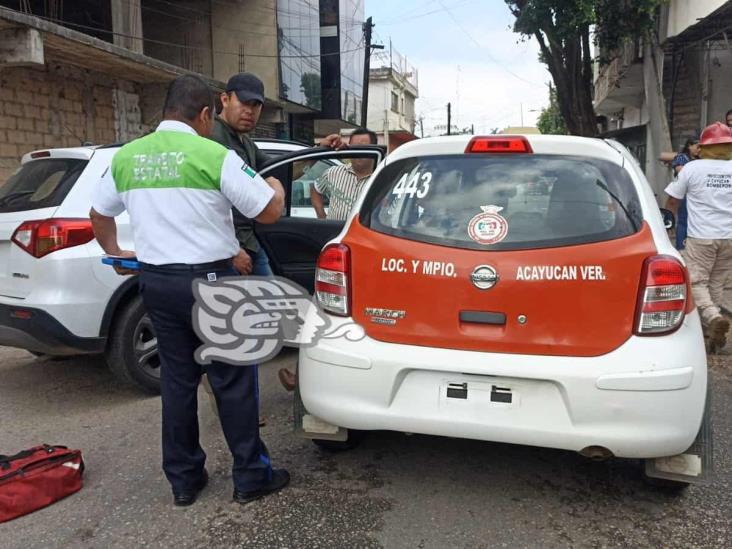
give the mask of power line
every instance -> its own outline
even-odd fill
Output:
[[[426,8],[431,4],[435,4],[436,0],[428,0],[428,1],[416,7],[411,7],[406,10],[396,14],[392,14],[392,18],[396,18],[398,20],[406,17],[410,14],[417,12],[421,9]]]
[[[260,5],[253,5],[251,6],[246,6],[250,9],[266,12],[272,12],[295,16],[301,16],[306,15],[306,12],[300,11],[296,11],[284,10],[278,7],[272,7]],[[155,0],[156,2],[172,6],[173,7],[202,15],[210,15],[211,12],[187,6],[182,5],[179,3],[168,0]],[[231,9],[231,2],[227,2],[223,0],[210,0],[214,3]],[[308,10],[314,13],[319,13],[319,8],[308,5]],[[364,21],[351,20],[352,26],[361,26]],[[292,28],[292,30],[297,28]]]
[[[173,13],[172,11],[166,11],[144,4],[135,3],[131,0],[121,0],[130,7],[140,6],[141,10],[151,13],[155,13],[176,19],[197,24],[202,20],[193,17]],[[278,34],[269,32],[259,32],[254,30],[231,27],[215,24],[212,21],[211,26],[221,30],[225,30],[237,33],[251,34],[272,37]],[[315,21],[313,26],[309,27],[285,27],[276,25],[277,29],[288,31],[317,31],[317,34],[299,35],[307,37],[320,37],[320,29],[319,22]],[[194,11],[212,19],[212,12]],[[163,2],[163,0],[156,1],[170,4],[182,9],[189,9],[184,6]]]
[[[156,2],[169,5],[177,8],[195,13],[206,15],[211,12],[187,6],[182,5],[178,2],[173,2],[169,0],[155,0]],[[303,12],[294,12],[287,10],[281,10],[276,7],[273,8],[268,6],[249,6],[253,9],[263,11],[272,12],[270,11],[285,13],[295,15],[303,15]],[[226,2],[219,0],[210,0],[214,3],[231,8],[232,6],[231,2]],[[317,8],[309,8],[313,11],[318,11]]]
[[[143,4],[141,7],[142,10],[163,15],[179,20],[198,24],[200,21],[188,16],[181,15],[177,15],[173,13],[156,9]],[[247,29],[228,27],[212,23],[211,26],[220,30],[224,30],[248,35],[250,34],[273,37],[278,35],[276,32],[259,32]],[[132,6],[132,2],[129,0],[122,0],[129,5]],[[304,36],[320,37],[320,33],[316,34]],[[290,28],[278,27],[278,29],[287,30],[294,30]],[[294,29],[297,30],[315,30],[312,28],[303,28],[301,29]]]
[[[393,20],[379,23],[383,26],[391,26],[400,23],[428,16],[433,14],[443,12],[448,10],[444,6],[439,9],[434,10],[411,16]],[[472,2],[470,0],[466,0],[462,2],[455,5],[451,7],[454,8],[462,7]]]
[[[509,69],[488,53],[483,47],[470,33],[457,19],[451,11],[444,5],[443,0],[437,0],[453,21],[474,44],[483,50],[483,54],[491,61],[509,74],[518,79],[533,86],[537,86],[538,84],[531,82],[516,74]]]
[[[34,17],[64,26],[71,26],[101,32],[115,36],[119,36],[153,43],[186,49],[210,51],[213,53],[223,55],[234,55],[238,57],[240,53],[236,52],[217,50],[203,46],[196,46],[179,44],[171,42],[163,41],[130,34],[115,32],[105,28],[92,26],[69,22],[59,19],[51,18],[43,16],[34,15]],[[264,58],[293,58],[297,59],[323,57],[339,55],[350,53],[356,51],[360,51],[360,48],[336,52],[319,54],[287,56],[258,54],[246,54],[247,57]]]

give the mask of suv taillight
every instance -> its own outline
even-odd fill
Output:
[[[678,328],[683,321],[687,304],[687,273],[685,268],[676,258],[660,255],[647,258],[644,263],[637,308],[635,330],[636,335],[658,335],[670,333]]]
[[[350,312],[350,249],[344,244],[332,244],[323,249],[318,259],[315,280],[315,292],[319,305],[326,311],[339,316],[349,316]]]
[[[12,242],[34,257],[39,258],[58,250],[85,244],[91,241],[94,237],[91,221],[87,219],[67,219],[59,218],[53,219],[27,221],[23,223],[16,229],[11,238]]]

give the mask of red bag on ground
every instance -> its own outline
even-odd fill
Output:
[[[27,514],[51,504],[81,489],[84,466],[80,450],[70,450],[66,447],[42,445],[8,456],[0,455],[0,523]]]

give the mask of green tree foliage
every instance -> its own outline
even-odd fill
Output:
[[[311,108],[316,109],[321,109],[321,79],[319,74],[313,73],[303,73],[301,77],[301,82],[300,87],[306,98],[306,105]]]
[[[547,66],[555,85],[559,110],[569,132],[576,135],[593,136],[598,132],[592,102],[593,80],[593,67],[592,42],[598,48],[600,63],[606,63],[624,43],[645,35],[654,28],[657,8],[666,0],[504,0],[515,17],[514,31],[528,38],[536,38],[540,48],[540,58]]]
[[[550,91],[549,95],[550,101],[549,106],[543,109],[538,118],[537,122],[537,126],[542,134],[549,134],[566,135],[568,132],[560,111],[555,87],[550,87]]]

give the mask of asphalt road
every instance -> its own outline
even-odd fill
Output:
[[[0,526],[0,544],[3,548],[64,547],[322,547],[332,549],[344,547],[430,548],[472,547],[732,547],[732,356],[713,359],[711,384],[714,393],[716,481],[710,486],[692,487],[678,497],[644,485],[638,463],[630,461],[590,462],[573,453],[527,447],[394,433],[372,433],[355,451],[328,455],[291,433],[291,396],[276,383],[276,368],[295,359],[292,353],[262,368],[263,433],[276,465],[289,468],[293,484],[283,492],[242,508],[231,501],[230,457],[205,393],[200,392],[200,424],[211,482],[194,507],[176,510],[160,467],[159,430],[160,401],[117,384],[98,358],[38,359],[22,351],[0,348],[0,453],[10,453],[43,442],[82,448],[87,465],[84,490],[44,510]]]

